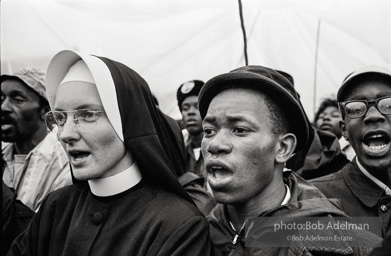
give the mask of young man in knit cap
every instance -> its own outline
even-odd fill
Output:
[[[356,153],[356,157],[337,173],[310,181],[329,197],[341,199],[343,209],[349,216],[356,216],[381,217],[383,237],[391,235],[391,108],[391,71],[385,68],[376,66],[368,66],[355,71],[346,78],[339,90],[337,96],[342,117],[340,124],[343,135],[350,143]]]
[[[254,226],[248,217],[326,217],[332,221],[334,217],[347,216],[339,209],[337,200],[327,199],[319,190],[291,171],[283,168],[285,164],[294,152],[304,147],[308,140],[309,127],[303,110],[298,100],[298,95],[289,81],[283,76],[272,69],[260,66],[245,66],[213,78],[205,83],[199,94],[199,108],[203,122],[204,136],[201,146],[208,174],[208,181],[218,205],[212,210],[208,217],[214,255],[325,255],[332,251],[337,255],[354,255],[362,250],[345,243],[340,249],[320,246],[302,247],[247,247],[245,239]],[[379,236],[374,239],[379,242]]]
[[[52,133],[48,134],[45,122],[45,114],[50,110],[46,95],[45,86],[44,73],[38,69],[32,68],[25,68],[11,75],[2,75],[0,79],[1,85],[1,89],[2,141],[10,143],[2,150],[4,163],[2,170],[4,183],[16,192],[17,198],[34,211],[38,209],[43,199],[52,191],[61,187],[71,184],[71,175],[66,154],[55,134]]]

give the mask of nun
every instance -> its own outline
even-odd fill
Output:
[[[167,123],[161,111],[156,107],[148,85],[143,78],[134,71],[121,63],[102,57],[81,54],[68,50],[58,52],[50,62],[47,73],[47,91],[49,103],[52,111],[47,114],[46,121],[49,130],[56,133],[69,157],[74,184],[55,191],[47,197],[25,232],[14,241],[8,255],[95,255],[209,255],[210,247],[208,223],[178,181],[175,175],[181,167],[176,166],[175,155],[171,147],[175,143]]]

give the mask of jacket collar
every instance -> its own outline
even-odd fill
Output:
[[[391,195],[391,189],[381,181],[367,171],[360,163],[357,157],[356,159],[356,163],[359,169],[362,173],[376,184],[381,188],[384,190],[387,195]]]
[[[277,215],[293,216],[318,216],[331,214],[333,216],[344,217],[348,216],[341,210],[341,204],[339,200],[326,198],[317,188],[302,178],[298,175],[291,171],[284,171],[284,183],[289,187],[290,195],[290,199],[288,203],[262,213],[260,213],[259,217],[264,217]],[[230,219],[227,207],[227,205],[217,204],[213,210],[209,213],[208,219],[213,219],[226,226],[230,227],[229,221]]]
[[[369,207],[374,207],[384,193],[384,190],[366,176],[362,172],[357,165],[356,160],[356,156],[351,162],[342,169],[342,174],[344,179],[352,193],[364,204]]]

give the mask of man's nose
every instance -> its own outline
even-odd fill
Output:
[[[2,101],[1,106],[1,111],[6,112],[8,111],[9,112],[11,111],[10,102],[9,98],[8,97],[4,97],[6,98]]]
[[[385,118],[383,114],[379,112],[379,110],[374,106],[369,106],[368,110],[364,117],[364,123],[367,124],[379,122],[384,122],[385,120]]]
[[[232,147],[233,147],[226,133],[228,132],[219,131],[221,132],[217,132],[215,136],[212,138],[207,146],[207,151],[212,154],[229,153],[232,151]]]

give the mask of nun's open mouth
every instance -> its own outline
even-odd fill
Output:
[[[68,151],[69,156],[70,155],[72,162],[79,162],[85,159],[86,158],[90,155],[90,153],[85,151]]]

